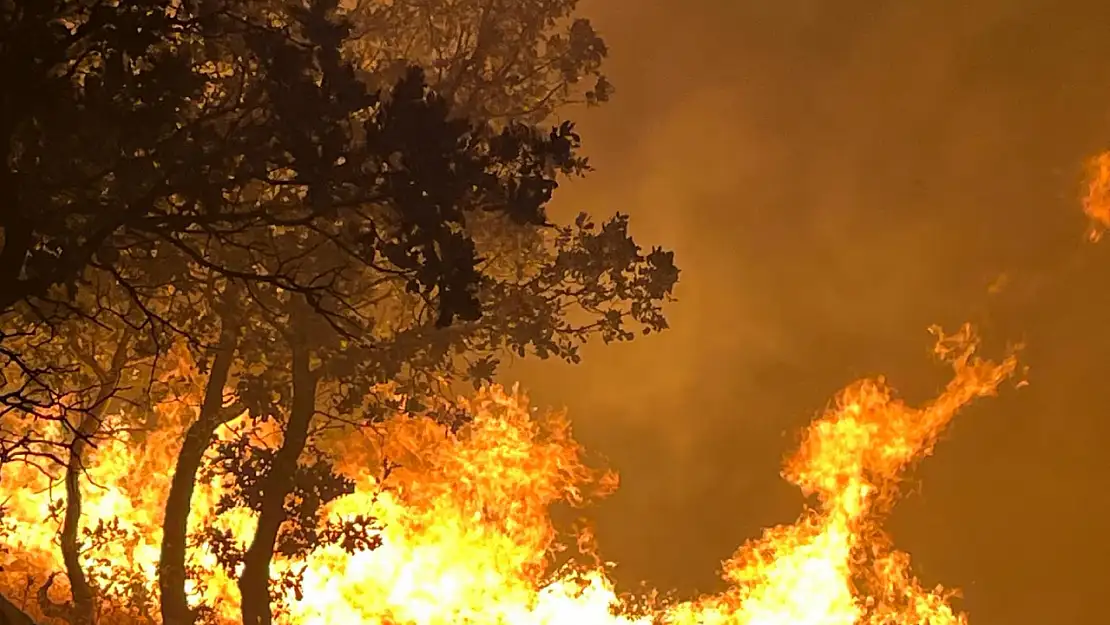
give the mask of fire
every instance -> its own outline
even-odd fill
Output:
[[[1089,159],[1086,166],[1085,192],[1081,202],[1084,212],[1090,220],[1088,235],[1092,241],[1099,241],[1106,229],[1110,227],[1110,152],[1103,152]]]
[[[733,623],[747,625],[947,625],[965,622],[965,617],[954,612],[947,601],[951,594],[943,589],[923,590],[910,573],[908,555],[891,549],[879,521],[895,500],[900,472],[912,462],[930,453],[938,437],[959,409],[975,398],[995,393],[999,384],[1014,373],[1017,362],[1012,356],[997,364],[976,356],[977,342],[968,325],[955,335],[945,336],[937,328],[937,354],[952,363],[955,375],[941,394],[922,408],[912,408],[894,397],[892,389],[882,380],[864,380],[842,391],[832,409],[810,426],[797,453],[787,461],[783,476],[817,499],[817,507],[805,511],[797,523],[768,530],[762,538],[745,546],[724,566],[724,576],[733,585],[726,593],[680,606],[672,623]]]
[[[842,391],[831,408],[807,429],[797,452],[787,460],[783,474],[814,501],[795,523],[771,528],[724,563],[725,592],[678,603],[618,596],[603,564],[578,562],[551,570],[561,543],[549,510],[558,503],[580,504],[615,488],[615,474],[589,467],[564,415],[539,415],[518,391],[493,386],[463,404],[474,419],[457,433],[423,416],[398,414],[372,429],[342,432],[320,440],[356,490],[326,504],[324,522],[363,516],[375,519],[376,548],[346,549],[327,543],[300,557],[275,559],[274,576],[299,571],[303,597],[285,590],[278,622],[291,625],[357,624],[652,625],[957,625],[967,620],[950,606],[951,591],[922,588],[910,572],[908,555],[894,549],[881,528],[882,518],[894,503],[902,470],[930,452],[955,412],[973,399],[992,394],[1017,368],[1013,357],[995,363],[976,356],[977,341],[967,327],[954,336],[939,336],[937,352],[953,366],[954,377],[938,397],[919,409],[905,405],[881,379],[859,382]],[[186,397],[159,405],[159,429],[143,438],[121,435],[89,452],[84,483],[83,563],[102,603],[122,612],[110,622],[149,622],[156,613],[156,578],[162,510],[175,455],[198,398]],[[5,502],[0,587],[12,602],[41,617],[32,592],[51,573],[65,571],[58,543],[58,509],[64,497],[60,473],[12,463],[2,468]],[[194,495],[190,565],[206,573],[189,591],[193,603],[213,606],[216,621],[235,622],[239,598],[233,575],[216,564],[216,545],[205,541],[205,528],[221,528],[245,546],[253,532],[254,514],[245,509],[215,514],[222,491],[230,486],[216,478],[205,478]],[[264,438],[280,434],[241,415],[220,433],[227,441],[248,427]],[[67,595],[62,574],[50,592],[57,602]],[[109,426],[126,423],[126,414],[109,417]]]

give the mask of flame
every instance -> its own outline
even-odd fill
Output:
[[[813,502],[793,524],[771,528],[724,563],[725,592],[679,603],[617,595],[605,564],[572,562],[551,570],[562,545],[549,511],[558,503],[580,504],[615,488],[615,474],[589,467],[564,415],[538,415],[518,389],[488,388],[463,404],[474,420],[456,433],[426,417],[398,414],[371,430],[332,436],[325,445],[357,488],[327,505],[324,516],[333,521],[366,514],[378,520],[378,548],[347,551],[336,545],[322,545],[301,558],[275,559],[274,574],[302,571],[303,599],[287,592],[278,623],[293,625],[356,624],[653,625],[958,625],[967,619],[950,606],[951,591],[922,588],[910,572],[909,556],[893,548],[880,523],[896,498],[901,472],[929,453],[956,412],[973,399],[991,394],[1017,368],[1013,356],[997,363],[977,357],[975,336],[967,326],[954,336],[938,334],[937,353],[952,364],[954,377],[936,399],[917,409],[902,403],[882,379],[860,381],[841,392],[830,409],[806,430],[796,453],[787,460],[782,476],[801,488]],[[89,451],[84,489],[84,564],[105,606],[124,611],[111,622],[156,618],[156,573],[162,507],[184,428],[195,415],[196,396],[159,405],[159,429],[143,438],[120,436]],[[32,614],[39,614],[27,590],[65,567],[57,543],[60,472],[11,463],[0,472],[5,498],[0,584],[6,596]],[[193,603],[215,606],[216,621],[236,622],[239,596],[232,574],[217,567],[214,546],[201,540],[203,527],[225,528],[245,546],[256,522],[249,510],[214,513],[226,484],[215,478],[198,483],[190,524],[196,542],[189,554],[190,564],[209,574],[187,590]],[[248,427],[270,437],[277,434],[243,415],[220,431],[226,440]],[[109,426],[127,423],[127,414],[107,418]],[[65,599],[64,583],[52,588],[55,600]],[[387,473],[380,471],[384,459],[399,467]]]
[[[1084,212],[1090,220],[1088,235],[1091,241],[1099,241],[1105,232],[1110,226],[1110,150],[1099,154],[1089,159],[1086,164],[1085,192],[1082,198],[1082,206]]]

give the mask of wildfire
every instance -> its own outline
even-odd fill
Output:
[[[892,548],[880,522],[895,500],[900,472],[930,451],[948,422],[970,400],[993,393],[1016,369],[1013,357],[995,363],[976,356],[976,340],[967,327],[954,336],[939,336],[937,352],[953,366],[954,377],[937,398],[919,409],[904,405],[881,379],[859,382],[842,391],[831,408],[811,425],[782,474],[814,500],[795,523],[774,528],[740,549],[723,567],[727,591],[678,604],[618,597],[603,565],[578,563],[550,571],[561,544],[549,511],[558,502],[577,504],[612,490],[616,476],[588,467],[563,415],[538,415],[519,392],[493,386],[464,403],[473,420],[456,432],[423,416],[399,414],[370,430],[320,436],[321,442],[355,490],[325,505],[322,524],[362,516],[375,519],[376,548],[345,549],[334,543],[316,547],[306,555],[275,560],[274,577],[298,572],[302,594],[285,589],[279,623],[308,625],[343,624],[608,625],[946,625],[966,622],[949,604],[949,591],[922,588],[909,571],[909,556]],[[141,435],[120,435],[88,453],[81,536],[85,569],[105,606],[128,606],[113,623],[156,619],[156,579],[163,504],[184,428],[194,416],[195,397],[161,404],[157,431]],[[65,497],[60,474],[11,463],[0,476],[5,492],[0,587],[13,602],[41,617],[34,592],[50,574],[66,570],[58,544],[60,506]],[[209,475],[197,485],[191,518],[190,566],[205,575],[189,589],[192,602],[215,607],[214,620],[235,622],[239,597],[234,573],[217,565],[218,546],[208,539],[215,527],[245,545],[254,531],[254,514],[244,508],[216,514],[227,483]],[[225,441],[251,428],[262,438],[274,434],[244,415],[220,430]],[[67,594],[62,574],[50,593],[60,602]],[[107,419],[110,425],[128,422],[124,414]]]
[[[1106,229],[1110,227],[1110,152],[1103,152],[1089,159],[1086,168],[1085,192],[1081,202],[1084,212],[1090,220],[1088,235],[1092,241],[1099,241]]]

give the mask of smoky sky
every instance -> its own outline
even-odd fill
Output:
[[[622,474],[622,490],[593,511],[604,556],[619,563],[616,576],[627,588],[639,581],[686,594],[715,589],[719,562],[765,526],[794,520],[802,497],[778,476],[780,461],[797,440],[797,431],[824,408],[837,389],[859,377],[882,373],[910,399],[925,399],[945,381],[943,368],[930,361],[928,325],[975,321],[993,347],[1024,340],[1030,386],[982,401],[961,415],[936,453],[908,478],[908,494],[890,523],[898,547],[911,551],[923,581],[961,587],[973,623],[995,625],[1084,623],[1102,615],[1110,544],[1105,519],[1110,458],[1104,457],[1110,412],[1107,378],[1110,352],[1110,253],[1086,242],[1077,195],[1082,158],[1110,144],[1110,2],[1071,0],[596,0],[583,6],[612,47],[609,71],[618,91],[613,102],[597,110],[567,112],[578,121],[596,173],[561,190],[558,211],[628,212],[640,244],[672,247],[683,270],[678,302],[670,309],[671,331],[626,345],[590,348],[581,366],[526,362],[510,370],[541,404],[569,407],[580,439]]]

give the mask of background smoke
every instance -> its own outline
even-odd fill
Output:
[[[620,562],[619,579],[689,592],[714,589],[717,563],[762,526],[792,520],[798,505],[796,490],[777,476],[780,458],[796,443],[795,430],[821,409],[835,390],[861,375],[884,373],[912,399],[936,388],[944,371],[929,364],[927,325],[974,320],[996,344],[1025,339],[1032,386],[977,406],[959,418],[951,436],[911,479],[920,484],[898,511],[892,527],[899,546],[912,552],[924,581],[963,587],[974,624],[1082,623],[1103,614],[1104,564],[1110,553],[1103,517],[1110,507],[1106,373],[1110,341],[1110,257],[1083,241],[1085,223],[1077,199],[1082,159],[1110,144],[1110,4],[1096,0],[863,1],[787,0],[609,0],[585,6],[613,48],[610,71],[619,93],[611,105],[578,116],[597,174],[565,190],[559,204],[566,210],[629,211],[640,241],[673,245],[685,274],[669,334],[589,354],[582,367],[522,364],[505,377],[522,379],[539,403],[566,404],[587,447],[604,453],[623,476],[622,491],[596,510],[603,555]]]

